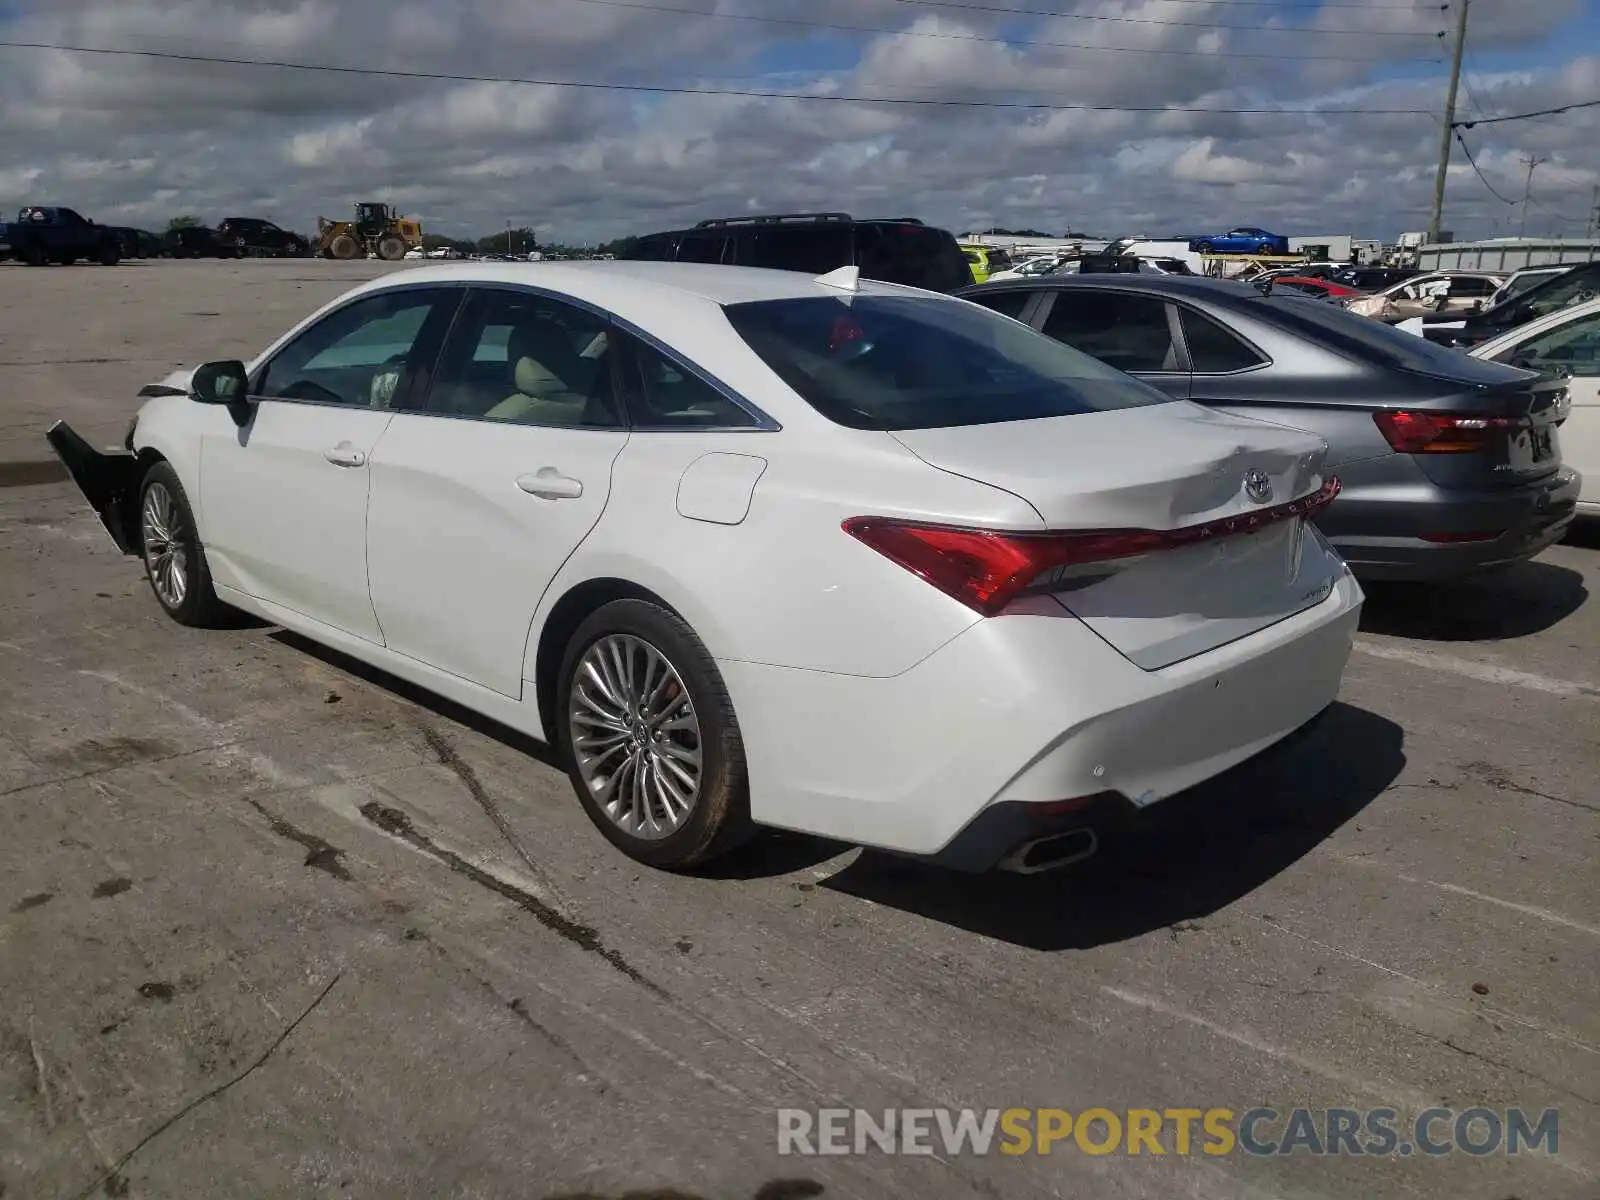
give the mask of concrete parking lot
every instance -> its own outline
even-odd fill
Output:
[[[1033,879],[956,877],[815,839],[773,835],[707,878],[660,875],[621,859],[589,824],[545,749],[270,626],[201,633],[172,624],[50,459],[41,434],[60,415],[100,444],[120,439],[140,386],[182,362],[250,355],[294,319],[384,266],[291,261],[28,269],[0,264],[0,1196],[15,1197],[546,1197],[635,1193],[720,1197],[1435,1197],[1456,1200],[1594,1200],[1600,1185],[1600,533],[1590,528],[1515,571],[1466,586],[1373,593],[1340,702],[1309,739],[1162,806],[1078,869]],[[791,1108],[1278,1109],[1419,1111],[1429,1108],[1559,1110],[1555,1155],[1088,1154],[1069,1138],[1047,1155],[779,1156],[776,1111]]]

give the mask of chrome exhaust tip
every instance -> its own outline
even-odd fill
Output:
[[[1080,862],[1092,856],[1098,850],[1098,839],[1092,827],[1081,827],[1023,842],[1004,857],[997,865],[999,870],[1021,874],[1038,874]]]

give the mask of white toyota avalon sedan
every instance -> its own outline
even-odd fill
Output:
[[[1318,437],[1174,400],[1019,323],[964,300],[859,279],[853,267],[822,275],[688,264],[594,263],[432,265],[365,283],[308,317],[250,362],[211,362],[148,387],[123,451],[98,451],[61,423],[47,435],[120,548],[142,557],[157,601],[180,624],[205,627],[244,609],[555,745],[594,824],[627,855],[662,868],[689,868],[731,848],[759,825],[805,831],[973,869],[1041,870],[1085,855],[1101,806],[1143,807],[1226,770],[1306,725],[1336,697],[1363,594],[1309,519],[1338,492]]]

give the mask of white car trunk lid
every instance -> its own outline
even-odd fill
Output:
[[[1326,483],[1321,470],[1327,447],[1318,436],[1276,425],[1226,416],[1186,402],[1039,420],[897,432],[894,436],[929,465],[1012,492],[1035,507],[1050,531],[1139,530],[1176,533],[1155,550],[1047,571],[1030,590],[1047,593],[1137,665],[1154,670],[1236,640],[1321,602],[1343,569],[1340,559],[1298,514],[1247,526],[1252,514],[1276,515],[1274,509],[1317,493]]]

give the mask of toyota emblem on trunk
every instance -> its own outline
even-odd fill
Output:
[[[1273,490],[1270,478],[1264,471],[1258,468],[1249,468],[1244,475],[1244,490],[1249,499],[1257,503],[1264,504],[1272,499]]]

